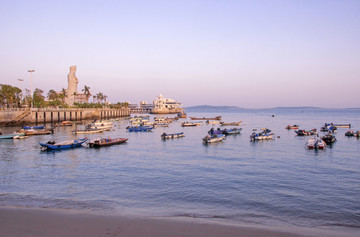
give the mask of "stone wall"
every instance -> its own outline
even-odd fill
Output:
[[[64,121],[75,121],[95,119],[106,119],[124,117],[130,117],[130,109],[126,108],[120,109],[109,109],[105,108],[103,109],[36,109],[26,110],[20,109],[16,110],[0,110],[0,124],[3,126],[29,124],[35,124],[56,123]]]

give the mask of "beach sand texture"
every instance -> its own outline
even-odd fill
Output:
[[[355,233],[348,233],[321,231],[320,230],[303,232],[294,229],[284,230],[271,229],[270,227],[263,227],[235,226],[209,223],[189,218],[185,219],[173,218],[167,218],[125,217],[100,215],[70,210],[65,210],[34,208],[0,207],[0,236],[5,237],[13,237],[17,236],[26,237],[68,237],[113,237],[117,236],[136,237],[177,237],[184,236],[209,237],[216,236],[223,237],[232,236],[253,237],[266,236],[270,237],[322,236],[350,236],[356,236]]]

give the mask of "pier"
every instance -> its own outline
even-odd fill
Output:
[[[105,119],[125,117],[130,117],[130,109],[126,108],[117,109],[105,108],[98,109],[92,108],[87,109],[75,108],[35,108],[29,109],[9,109],[0,111],[0,126],[20,126],[26,124],[35,124],[58,123],[64,121],[77,121],[95,119]]]

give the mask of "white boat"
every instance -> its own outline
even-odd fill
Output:
[[[203,138],[203,142],[206,143],[214,143],[222,141],[226,139],[225,135],[223,134],[213,134],[212,136],[208,135]]]
[[[317,137],[312,137],[314,138],[310,138],[306,144],[306,146],[310,149],[324,149],[326,146],[326,144],[321,138]]]
[[[252,134],[250,137],[251,141],[260,140],[269,140],[273,139],[274,134],[273,133],[272,134],[270,129],[263,128],[262,130],[261,128],[262,131],[258,133],[254,132]]]
[[[161,136],[161,137],[163,140],[177,138],[185,137],[184,133],[182,132],[178,133],[175,133],[171,134],[163,133]]]
[[[199,122],[185,122],[181,123],[181,126],[184,127],[186,127],[199,126],[203,123]]]

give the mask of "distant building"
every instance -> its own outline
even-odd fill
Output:
[[[140,108],[143,109],[149,109],[150,110],[154,108],[154,105],[153,104],[149,104],[145,101],[140,101]]]
[[[160,94],[160,95],[156,97],[156,98],[153,102],[153,108],[151,111],[151,113],[156,114],[164,114],[179,113],[183,111],[183,110],[181,107],[181,103],[169,98],[165,98],[164,96]]]

